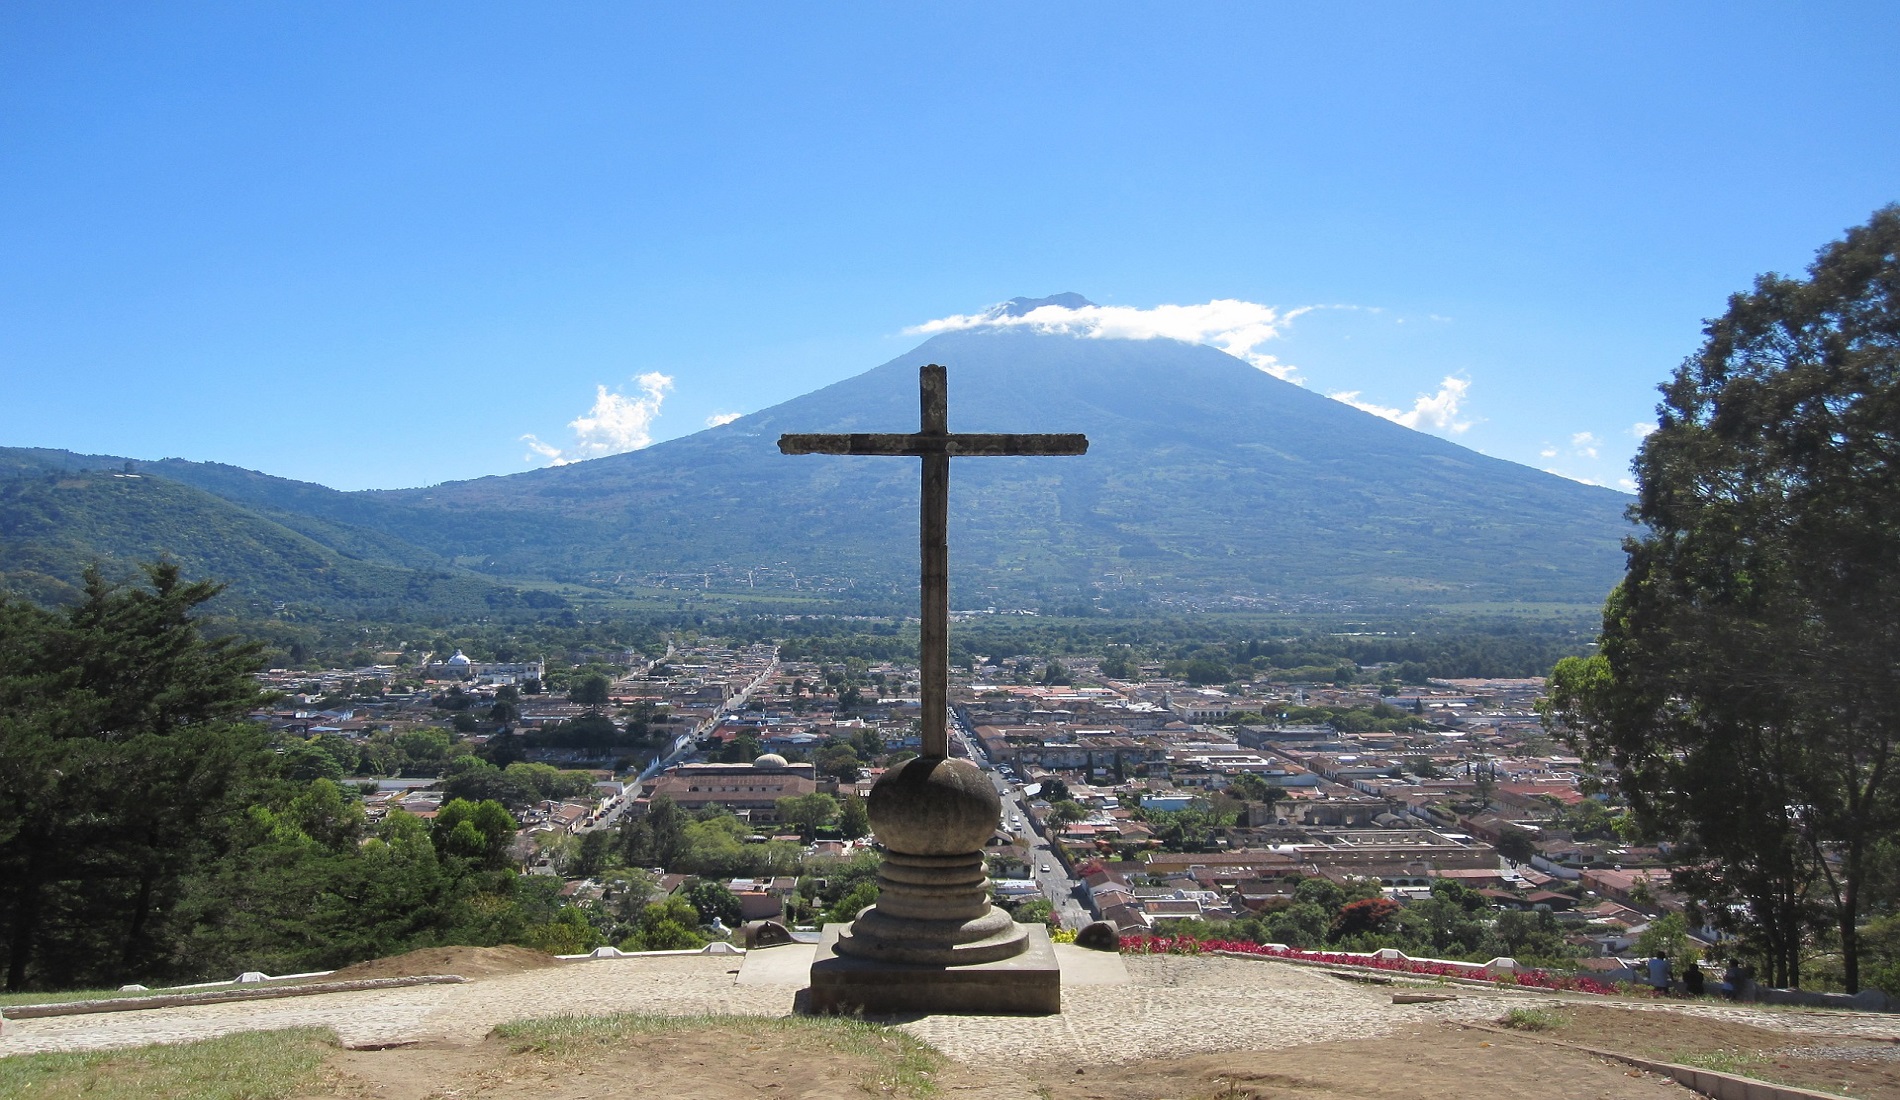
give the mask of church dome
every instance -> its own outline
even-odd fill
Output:
[[[446,663],[452,666],[467,666],[473,663],[459,648]]]
[[[781,769],[789,767],[788,761],[781,755],[774,753],[766,753],[756,758],[753,763],[754,768],[767,769]]]

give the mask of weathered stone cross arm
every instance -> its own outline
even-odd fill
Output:
[[[850,434],[783,434],[778,443],[781,453],[789,455],[810,454],[842,455],[907,456],[945,455],[951,457],[1081,455],[1088,451],[1087,436],[1079,433],[1041,434],[949,433],[854,433]]]
[[[932,364],[919,367],[920,431],[915,433],[810,433],[781,435],[777,444],[784,455],[804,454],[919,457],[923,460],[920,504],[921,610],[920,653],[921,705],[921,756],[944,759],[949,754],[946,722],[948,671],[948,482],[951,457],[1086,455],[1090,442],[1080,433],[1017,434],[949,433],[947,422],[947,378],[944,366]]]

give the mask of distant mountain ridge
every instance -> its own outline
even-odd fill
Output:
[[[1272,606],[1600,600],[1621,573],[1624,496],[1494,458],[1397,425],[1268,375],[1216,349],[1166,340],[1091,339],[1010,326],[947,332],[877,368],[716,428],[600,460],[416,489],[346,493],[217,464],[141,461],[136,469],[190,486],[357,559],[405,569],[458,568],[500,580],[557,580],[617,590],[677,586],[797,592],[900,605],[915,591],[917,463],[913,460],[779,455],[780,432],[909,431],[917,426],[916,366],[929,361],[948,365],[953,431],[1087,432],[1091,451],[1081,458],[964,459],[952,463],[953,604],[1138,606],[1161,600],[1258,602]],[[1068,303],[1018,299],[1002,308]]]

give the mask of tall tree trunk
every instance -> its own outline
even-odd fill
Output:
[[[25,988],[27,968],[37,936],[38,927],[41,919],[41,898],[43,887],[35,869],[29,868],[24,880],[17,885],[12,917],[12,927],[8,945],[8,969],[6,987],[9,992],[19,992]]]
[[[140,875],[131,915],[121,952],[121,968],[128,977],[135,976],[143,960],[146,931],[156,876],[156,872],[147,867]]]

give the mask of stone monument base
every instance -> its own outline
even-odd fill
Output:
[[[849,923],[826,924],[811,967],[808,1010],[814,1013],[922,1014],[1022,1015],[1059,1014],[1061,979],[1057,956],[1043,924],[1016,925],[1027,934],[1026,949],[1014,956],[990,962],[951,966],[939,966],[873,961],[836,953],[838,936],[852,927]]]

